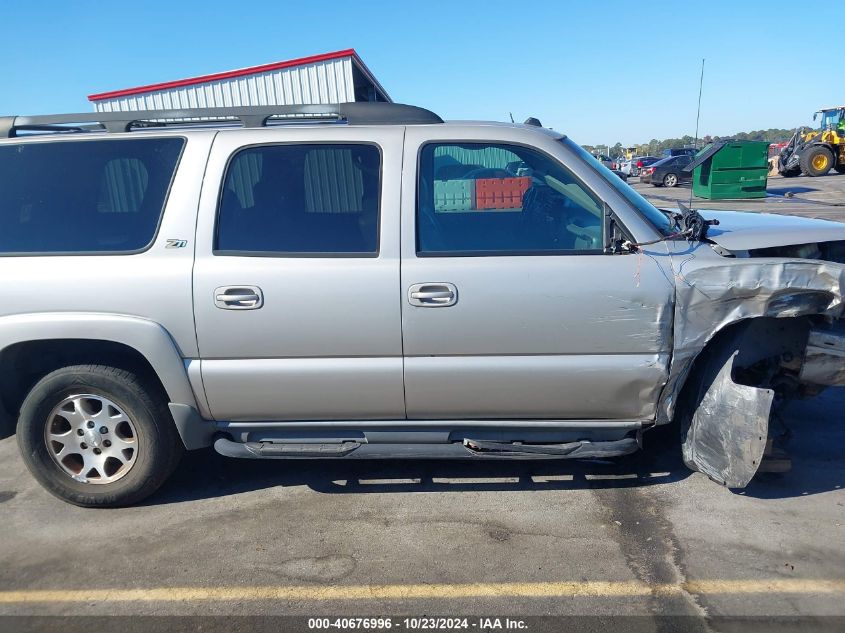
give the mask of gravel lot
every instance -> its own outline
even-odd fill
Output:
[[[78,509],[55,500],[34,483],[20,460],[14,436],[0,442],[0,614],[310,614],[643,615],[645,623],[660,615],[724,616],[845,616],[845,390],[830,390],[818,399],[792,404],[785,417],[794,469],[789,474],[759,476],[743,494],[735,494],[684,468],[679,458],[674,429],[661,429],[645,436],[646,451],[614,463],[254,462],[227,460],[207,450],[189,454],[166,487],[141,507],[100,511]],[[698,201],[696,207],[776,211],[845,220],[845,189],[845,177],[771,179],[769,199],[743,203]],[[634,186],[664,207],[689,196],[689,190],[646,187],[633,180]]]

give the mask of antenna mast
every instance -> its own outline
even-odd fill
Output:
[[[701,67],[699,91],[697,112],[694,145],[694,149],[698,150],[697,144],[698,144],[699,127],[702,95],[705,58],[702,58]],[[691,183],[690,189],[689,206],[692,209],[693,201],[693,183]]]
[[[701,68],[700,81],[698,101],[698,105],[696,122],[695,135],[694,148],[698,150],[697,146],[699,130],[699,126],[701,106],[702,92],[703,86],[703,82],[705,59],[702,57]]]

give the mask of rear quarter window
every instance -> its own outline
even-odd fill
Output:
[[[171,182],[185,141],[181,138],[150,138],[144,139],[94,140],[8,144],[0,146],[0,254],[69,254],[138,252],[149,246],[155,237]]]

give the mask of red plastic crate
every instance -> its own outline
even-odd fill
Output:
[[[523,195],[530,187],[532,181],[531,177],[514,177],[506,178],[476,179],[476,209],[510,209],[521,208]]]

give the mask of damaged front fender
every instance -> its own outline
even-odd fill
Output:
[[[716,256],[706,244],[696,244],[690,250],[674,253],[672,257],[676,280],[676,295],[673,338],[673,352],[668,378],[659,399],[657,423],[669,423],[673,418],[677,399],[694,361],[710,341],[728,326],[749,319],[761,317],[782,318],[821,315],[836,319],[842,317],[843,307],[842,289],[845,284],[845,265],[817,261],[772,259],[726,259]],[[697,253],[703,249],[706,255],[698,258]]]
[[[669,375],[658,404],[658,423],[667,423],[677,415],[682,421],[684,462],[730,488],[745,487],[759,468],[765,450],[775,391],[770,384],[736,377],[767,358],[795,357],[800,374],[794,381],[819,385],[842,384],[845,379],[845,337],[840,330],[817,332],[804,317],[827,317],[820,320],[832,323],[842,317],[845,266],[836,263],[776,258],[727,259],[716,256],[706,244],[696,244],[673,254],[676,283],[675,321],[672,358]],[[721,332],[726,334],[709,345]],[[694,364],[704,351],[702,362]],[[682,391],[689,381],[690,388]]]

